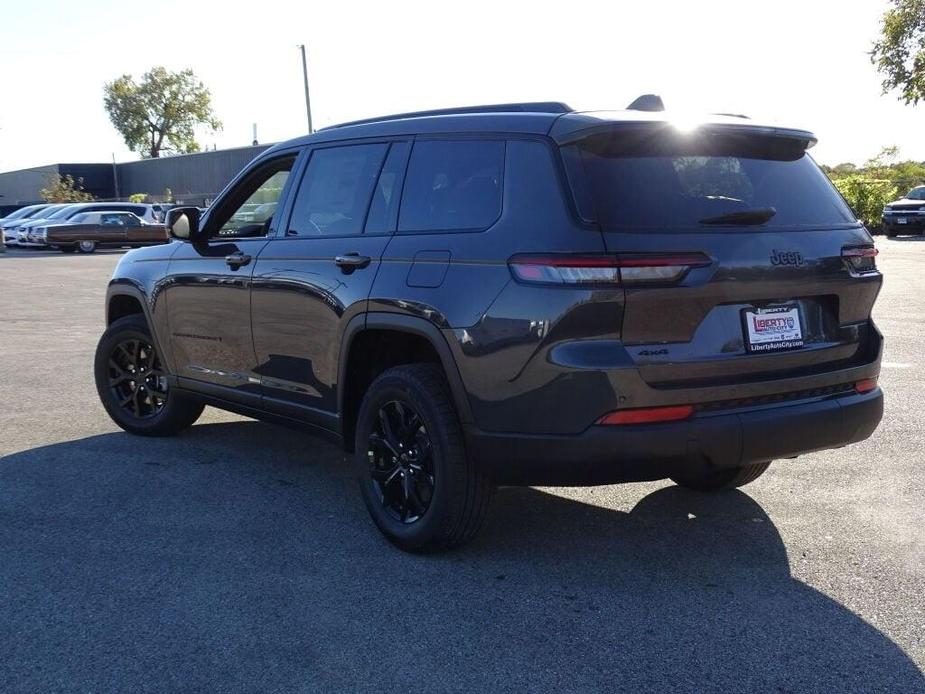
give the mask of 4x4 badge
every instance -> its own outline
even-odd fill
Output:
[[[773,250],[770,257],[770,261],[772,265],[778,266],[782,265],[801,266],[804,264],[804,258],[801,253],[794,251],[783,251]]]

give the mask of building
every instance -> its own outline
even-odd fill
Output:
[[[131,194],[146,193],[152,200],[163,201],[169,196],[176,202],[206,206],[226,184],[250,161],[271,145],[258,145],[112,164],[104,163],[62,163],[0,173],[0,213],[29,204],[42,202],[40,191],[55,174],[81,179],[84,189],[99,200],[127,199]]]

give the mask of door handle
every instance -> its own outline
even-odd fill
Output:
[[[236,270],[246,265],[251,261],[252,257],[239,251],[228,255],[225,258],[226,263],[232,270]]]
[[[337,266],[342,268],[343,272],[349,272],[353,270],[367,267],[371,261],[371,257],[360,255],[354,251],[343,255],[339,255],[335,257],[334,261]]]

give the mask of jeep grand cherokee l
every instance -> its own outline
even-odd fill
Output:
[[[132,251],[123,257],[108,288],[105,331],[96,352],[95,377],[102,403],[118,425],[134,434],[167,436],[193,424],[206,404],[331,436],[349,450],[371,518],[391,542],[408,551],[434,551],[460,544],[475,535],[496,484],[584,485],[667,478],[703,493],[738,487],[756,479],[774,460],[849,444],[870,437],[882,415],[882,395],[877,383],[883,341],[870,316],[881,284],[872,239],[806,152],[815,140],[808,131],[762,126],[741,117],[712,116],[695,127],[678,127],[667,113],[652,111],[577,113],[558,103],[507,105],[402,115],[337,126],[272,147],[246,167],[203,215],[197,208],[173,208],[166,221],[174,243]],[[272,216],[254,222],[236,212],[276,202]]]

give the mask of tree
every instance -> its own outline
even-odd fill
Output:
[[[899,98],[906,104],[916,104],[925,97],[925,0],[892,0],[892,6],[883,16],[881,23],[881,37],[874,45],[871,54],[871,60],[883,77],[883,94],[899,89]]]
[[[40,196],[48,203],[82,202],[95,200],[93,195],[84,190],[82,177],[75,180],[69,173],[63,176],[59,174],[53,174],[48,177],[47,187],[40,189]]]
[[[155,67],[143,75],[138,84],[131,75],[124,75],[104,86],[104,105],[114,126],[122,135],[128,148],[147,158],[156,158],[163,154],[185,153],[199,151],[200,147],[195,138],[195,127],[206,126],[214,131],[220,129],[222,125],[212,112],[210,92],[189,69],[176,73],[168,72],[164,67]]]

